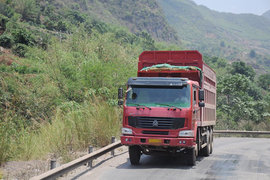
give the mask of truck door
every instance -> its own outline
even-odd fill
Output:
[[[193,94],[192,92],[193,97],[191,98],[193,98],[192,109],[193,113],[192,117],[192,121],[195,122],[199,120],[200,110],[200,109],[198,105],[198,101],[199,103],[198,98],[198,92],[199,88],[197,86],[193,86]]]

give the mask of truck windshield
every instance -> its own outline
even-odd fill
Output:
[[[128,106],[137,106],[160,107],[168,107],[172,106],[181,108],[182,107],[190,107],[190,88],[188,84],[184,86],[171,87],[155,86],[156,87],[150,86],[130,86],[127,91],[127,95],[126,104]]]

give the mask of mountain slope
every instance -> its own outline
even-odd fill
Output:
[[[164,15],[162,10],[158,4],[155,0],[138,0],[134,1],[114,0],[79,0],[58,0],[56,1],[52,1],[52,3],[62,9],[72,9],[90,15],[94,19],[98,19],[107,23],[119,25],[127,27],[131,32],[136,33],[140,33],[144,31],[148,32],[151,36],[157,40],[162,41],[172,42],[174,43],[178,42],[177,34],[174,30],[168,23]]]
[[[145,30],[149,33],[154,37],[159,40],[171,41],[176,42],[177,38],[176,33],[168,24],[162,11],[162,10],[155,1],[151,0],[128,1],[118,0],[111,1],[109,0],[103,0],[99,2],[102,3],[102,7],[112,14],[121,24],[126,26],[133,32],[140,32]],[[110,6],[107,5],[110,4]]]
[[[263,14],[261,15],[263,16],[270,19],[270,10],[269,10]]]
[[[250,14],[242,14],[238,15],[229,13],[220,13],[209,9],[204,6],[197,6],[194,2],[187,0],[157,0],[163,9],[166,16],[169,22],[176,30],[188,48],[197,49],[212,56],[222,56],[234,60],[242,59],[253,65],[254,68],[259,69],[263,69],[266,64],[270,61],[269,55],[270,45],[270,21],[263,17]],[[256,58],[249,55],[252,50],[256,52]],[[261,65],[258,65],[259,60]]]

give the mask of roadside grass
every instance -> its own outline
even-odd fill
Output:
[[[22,160],[37,159],[41,157],[46,157],[48,154],[54,158],[61,157],[66,162],[72,159],[68,156],[72,153],[78,151],[85,151],[89,145],[100,147],[109,144],[112,136],[119,137],[121,120],[120,122],[120,110],[116,107],[110,105],[104,101],[97,98],[95,98],[89,102],[85,102],[79,106],[68,108],[58,108],[53,118],[51,123],[44,123],[39,130],[25,133],[19,138],[18,143],[10,146],[15,152],[13,158]]]
[[[3,173],[1,169],[0,170],[0,179],[3,179]]]

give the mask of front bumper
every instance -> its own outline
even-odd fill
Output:
[[[172,138],[156,137],[152,137],[134,136],[122,135],[121,138],[121,143],[124,145],[129,145],[127,146],[134,145],[139,145],[144,146],[142,145],[149,146],[164,146],[183,147],[193,147],[197,144],[194,142],[194,138]]]

